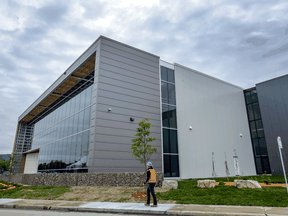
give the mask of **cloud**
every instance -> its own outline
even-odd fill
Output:
[[[288,50],[288,43],[286,44],[285,44],[280,47],[273,50],[271,50],[268,52],[262,55],[262,58],[265,58],[277,55],[283,53],[287,52]]]
[[[250,43],[255,46],[258,47],[263,45],[267,43],[266,42],[270,39],[265,39],[254,37],[253,38],[249,38],[245,41],[248,43]]]
[[[0,76],[0,100],[6,108],[0,110],[0,116],[5,117],[5,121],[0,120],[1,136],[5,136],[5,141],[0,140],[0,152],[4,148],[12,150],[18,117],[30,105],[90,46],[99,36],[103,35],[159,56],[164,60],[172,63],[175,62],[235,84],[245,88],[253,87],[256,83],[287,73],[287,38],[288,30],[287,25],[288,19],[286,15],[288,7],[286,1],[279,0],[273,1],[258,1],[244,0],[240,1],[216,0],[212,1],[204,0],[185,0],[181,1],[167,0],[126,1],[116,0],[107,1],[103,0],[75,0],[71,1],[47,0],[43,1],[35,0],[3,0],[0,6]],[[8,120],[9,127],[5,126]]]

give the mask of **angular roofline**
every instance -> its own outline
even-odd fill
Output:
[[[204,74],[206,73],[200,72],[195,70],[179,64],[178,63],[174,63],[175,66],[178,66],[183,68],[194,72],[199,74],[203,76],[205,76],[209,78],[212,78],[213,79],[229,85],[235,87],[240,88],[238,89],[244,90],[242,87],[238,86],[222,80],[214,77],[210,75]]]
[[[264,83],[272,81],[283,78],[284,77],[288,76],[288,74],[287,74],[274,78],[270,79],[256,84],[254,85],[264,84]]]
[[[81,55],[58,77],[39,97],[18,117],[18,122],[19,122],[30,112],[42,102],[45,98],[49,96],[50,93],[54,91],[55,88],[65,81],[66,77],[68,77],[70,74],[66,73],[69,71],[71,73],[83,63],[84,62],[79,62],[78,61],[83,57],[85,57],[85,54],[87,58],[94,52],[97,50],[90,50],[101,38],[104,39],[109,40],[122,45],[147,54],[151,55],[160,59],[160,57],[151,53],[144,51],[126,44],[119,42],[107,37],[100,35]],[[78,64],[77,66],[77,62],[78,62]]]

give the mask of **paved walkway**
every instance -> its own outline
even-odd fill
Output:
[[[280,216],[288,216],[288,207],[284,208],[280,207],[261,207],[239,206],[231,206],[209,205],[200,205],[166,204],[158,204],[158,207],[154,207],[146,206],[142,203],[128,203],[106,202],[95,202],[50,200],[41,200],[19,199],[0,199],[0,209],[3,208],[28,209],[41,210],[70,211],[92,212],[123,213],[138,214],[140,213],[149,215],[150,214],[175,215],[200,215],[202,216],[207,215],[211,216],[222,215],[237,216],[241,215],[254,216],[258,215],[269,216],[275,215]]]

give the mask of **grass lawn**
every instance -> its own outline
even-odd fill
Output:
[[[158,203],[173,202],[179,204],[193,204],[216,205],[228,205],[253,206],[288,207],[288,196],[286,188],[268,187],[262,187],[262,189],[250,189],[248,188],[238,189],[232,186],[215,186],[215,188],[203,189],[197,187],[197,180],[182,180],[178,182],[178,189],[166,191],[160,188],[155,188]],[[143,188],[107,187],[88,187],[50,186],[28,186],[26,187],[19,187],[9,190],[0,191],[0,198],[40,199],[45,200],[71,200],[104,202],[145,202],[132,198],[132,194],[139,190],[144,192]],[[257,176],[253,177],[245,176],[233,177],[229,178],[230,183],[237,179],[250,179],[258,181],[259,183],[270,182],[278,182],[285,183],[284,176]],[[227,182],[227,178],[216,178],[217,182],[223,181]],[[111,200],[106,199],[111,198]]]
[[[11,198],[15,199],[19,198],[24,199],[43,199],[52,200],[57,198],[64,193],[68,192],[70,187],[66,186],[28,186],[26,187],[18,187],[14,189],[8,190],[0,191],[0,198]]]
[[[167,192],[158,194],[160,199],[167,200],[177,200],[177,204],[193,204],[216,205],[228,205],[251,206],[260,206],[283,207],[288,207],[288,196],[286,188],[268,187],[262,187],[262,189],[252,189],[248,188],[238,189],[232,186],[215,186],[215,188],[210,188],[202,189],[197,187],[197,180],[183,180],[178,182],[178,190],[171,190]],[[249,177],[242,176],[238,178],[233,177],[229,178],[229,181],[232,182],[236,179],[242,179],[246,178],[248,180],[252,178],[263,184],[265,182],[262,180],[267,180],[267,176],[261,176]],[[268,182],[280,182],[285,183],[285,180],[283,176],[269,176]],[[216,178],[216,182],[224,181],[227,182],[227,178]]]

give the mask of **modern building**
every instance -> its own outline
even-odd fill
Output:
[[[255,106],[256,100],[250,101],[254,91],[247,90],[176,63],[172,64],[161,60],[159,56],[152,54],[102,36],[100,36],[44,93],[19,116],[13,152],[19,153],[19,162],[15,170],[20,173],[37,173],[51,171],[61,173],[87,172],[92,173],[129,172],[143,172],[143,165],[132,154],[132,143],[130,139],[134,137],[139,121],[148,117],[151,124],[151,136],[157,139],[150,144],[159,150],[153,154],[150,160],[157,172],[164,172],[164,178],[200,178],[216,176],[225,177],[228,171],[230,176],[263,174],[264,170],[268,173],[279,165],[277,158],[268,156],[276,151],[272,147],[276,141],[266,125],[272,123],[268,119],[274,114],[264,111],[265,117],[262,113],[262,106],[267,107],[266,103],[271,103],[266,99],[261,99],[271,90],[263,84],[256,84],[259,100]],[[265,132],[261,131],[259,120],[263,121]],[[268,147],[268,152],[264,150],[263,137]],[[283,121],[283,138],[285,141],[285,127]],[[257,148],[258,143],[262,146],[259,154]],[[255,115],[262,115],[250,117],[253,108]],[[271,141],[271,148],[267,144]]]

